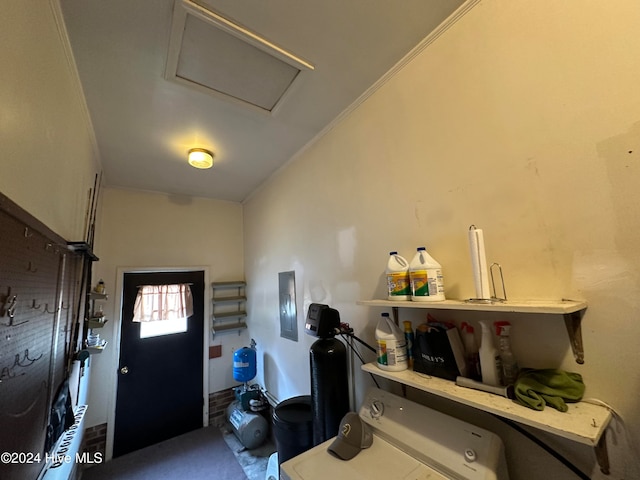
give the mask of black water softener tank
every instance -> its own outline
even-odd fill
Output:
[[[348,370],[346,348],[342,342],[334,337],[339,330],[340,320],[338,311],[322,304],[310,304],[305,329],[307,334],[320,337],[310,348],[311,400],[312,405],[313,437],[314,446],[319,444],[337,435],[341,420],[349,410]]]

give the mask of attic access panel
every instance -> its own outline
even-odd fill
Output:
[[[182,84],[233,102],[242,104],[266,113],[273,113],[281,103],[286,94],[302,73],[315,68],[311,64],[243,27],[189,0],[176,0],[165,77]]]

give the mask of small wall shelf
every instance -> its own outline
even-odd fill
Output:
[[[606,429],[613,415],[607,407],[584,402],[568,403],[568,412],[561,412],[548,407],[541,411],[532,410],[504,397],[458,386],[453,382],[440,378],[427,376],[410,370],[398,372],[385,371],[377,367],[376,363],[368,363],[361,368],[365,371],[438,396],[485,411],[510,420],[546,431],[573,441],[594,447],[597,460],[603,473],[609,474],[609,462],[606,444]],[[392,308],[394,319],[398,324],[398,308],[405,308],[498,312],[507,312],[521,314],[554,314],[563,316],[576,363],[584,364],[584,354],[581,331],[581,320],[587,307],[586,302],[569,300],[549,301],[494,301],[479,303],[463,300],[448,300],[437,302],[425,302],[374,300],[357,301],[357,305]]]
[[[213,336],[217,332],[236,330],[237,328],[239,334],[241,330],[247,328],[245,320],[247,313],[245,309],[246,299],[246,282],[242,281],[230,281],[226,282],[212,282],[211,286],[213,291],[212,300],[213,311],[212,316],[212,330]],[[236,321],[227,321],[230,319],[236,319]]]
[[[581,330],[581,320],[587,307],[587,303],[583,301],[561,300],[540,301],[536,300],[526,301],[493,301],[486,303],[477,303],[465,300],[448,300],[437,302],[423,302],[376,300],[365,300],[356,302],[359,305],[391,308],[397,324],[398,314],[398,308],[407,308],[472,311],[499,312],[530,314],[554,314],[563,316],[575,361],[579,364],[584,364],[584,353]]]
[[[458,386],[454,382],[436,377],[432,377],[409,370],[394,372],[381,370],[375,362],[361,366],[364,371],[437,396],[533,427],[594,448],[597,460],[603,473],[609,474],[609,462],[606,444],[606,429],[612,419],[612,414],[607,407],[584,402],[568,403],[568,412],[560,412],[550,407],[540,411],[527,408],[510,399],[489,393]]]
[[[528,313],[569,314],[588,308],[586,302],[582,301],[561,300],[557,301],[541,301],[537,300],[527,301],[492,301],[488,303],[477,303],[465,300],[447,300],[436,302],[388,301],[390,300],[363,300],[356,303],[362,305],[394,308],[392,307],[452,310],[482,311],[499,312]]]
[[[103,318],[92,318],[88,319],[88,327],[92,329],[95,328],[102,328],[108,321],[109,320]]]
[[[374,363],[369,363],[362,366],[364,371],[386,378],[417,389],[503,417],[525,425],[531,426],[580,443],[592,446],[596,446],[611,419],[611,412],[605,407],[584,402],[567,403],[569,410],[565,412],[560,412],[553,408],[548,407],[541,411],[534,410],[523,406],[510,399],[493,394],[459,386],[454,382],[436,377],[432,377],[409,370],[394,372],[382,370]]]
[[[93,346],[87,346],[87,350],[92,354],[101,354],[106,347],[108,342],[104,339],[100,344]]]
[[[248,328],[245,322],[238,322],[236,323],[227,323],[220,325],[216,326],[215,329],[217,331],[223,331]]]
[[[87,304],[87,313],[89,317],[85,319],[87,328],[87,334],[91,334],[94,328],[103,328],[108,321],[104,316],[101,309],[96,309],[96,302],[103,302],[108,300],[108,295],[104,293],[99,293],[93,290],[92,290],[87,293],[88,306]],[[87,350],[92,354],[100,354],[106,346],[107,342],[104,339],[99,345],[91,346],[87,346]]]

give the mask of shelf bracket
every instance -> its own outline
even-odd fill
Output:
[[[601,471],[603,474],[608,475],[610,474],[610,466],[607,447],[606,440],[606,435],[607,431],[604,430],[598,442],[594,448],[597,461]]]
[[[580,364],[584,364],[584,351],[582,339],[581,325],[581,321],[585,311],[585,309],[581,310],[564,315],[564,319],[571,346],[576,363]]]

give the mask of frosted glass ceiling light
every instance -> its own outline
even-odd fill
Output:
[[[200,148],[193,148],[188,151],[188,163],[192,166],[196,168],[203,169],[207,169],[213,167],[213,153],[208,150]]]

